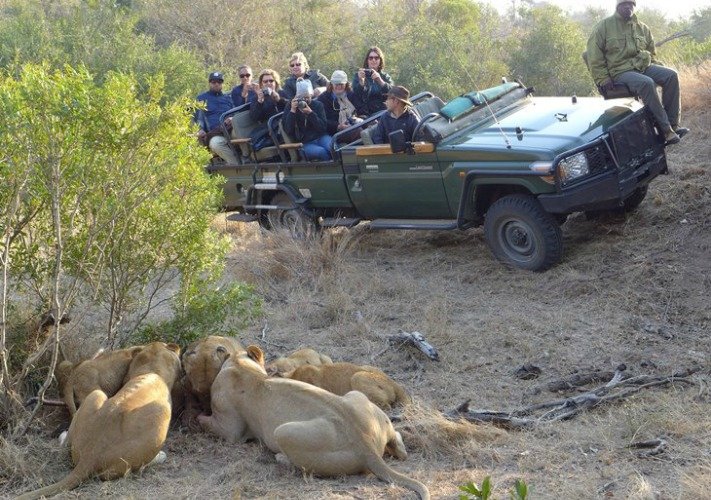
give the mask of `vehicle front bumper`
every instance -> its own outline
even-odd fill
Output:
[[[637,189],[645,186],[660,174],[667,172],[666,156],[662,153],[652,160],[638,167],[632,173],[626,172],[625,178],[621,179],[619,170],[610,170],[596,176],[583,183],[564,189],[560,192],[551,194],[541,194],[537,198],[548,213],[569,213],[592,210],[606,210],[622,207],[625,200]]]

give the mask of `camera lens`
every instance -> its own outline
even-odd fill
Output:
[[[306,101],[304,100],[299,100],[297,103],[298,108],[300,109],[304,109],[308,105]]]

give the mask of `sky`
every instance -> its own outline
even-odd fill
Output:
[[[670,20],[680,18],[687,18],[692,14],[694,10],[699,10],[711,7],[711,0],[638,0],[636,3],[637,9],[650,8],[660,11]],[[546,0],[550,3],[557,5],[567,12],[571,12],[584,10],[587,6],[608,7],[611,14],[615,11],[616,0]],[[512,5],[512,0],[488,0],[489,4],[493,5],[498,9],[504,11]]]

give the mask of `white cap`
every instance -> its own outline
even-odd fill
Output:
[[[313,95],[313,88],[310,80],[299,79],[296,83],[296,96],[309,96]]]

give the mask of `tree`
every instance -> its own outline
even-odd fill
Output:
[[[208,176],[203,169],[208,153],[192,137],[185,99],[165,104],[164,81],[158,76],[142,91],[135,78],[117,73],[109,74],[100,86],[85,68],[52,70],[46,65],[27,64],[2,76],[0,83],[0,173],[7,181],[0,184],[0,211],[5,225],[0,250],[2,257],[3,322],[0,334],[0,346],[5,396],[19,386],[48,348],[54,352],[41,392],[48,387],[57,358],[56,347],[60,336],[58,323],[50,337],[39,339],[39,346],[24,345],[29,354],[18,374],[10,381],[5,310],[18,295],[6,292],[9,287],[33,291],[36,303],[60,316],[73,309],[79,296],[89,297],[105,306],[109,312],[105,335],[109,346],[119,342],[119,328],[127,314],[154,307],[156,292],[177,281],[186,301],[196,292],[196,282],[220,272],[226,245],[209,226],[221,200],[220,179]],[[146,316],[139,314],[136,323]]]
[[[567,94],[588,95],[592,93],[594,85],[581,56],[585,48],[587,39],[577,24],[567,18],[559,8],[552,6],[535,7],[522,13],[525,25],[518,47],[511,56],[510,65],[514,74],[530,85],[535,86],[539,95],[563,95]]]

